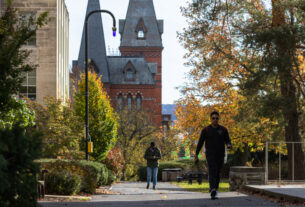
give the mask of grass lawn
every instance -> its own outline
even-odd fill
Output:
[[[173,182],[173,184],[178,186],[188,191],[202,192],[207,193],[205,192],[209,192],[209,184],[207,180],[205,180],[202,182],[203,183],[199,185],[197,181],[193,181],[193,183],[192,185],[188,184],[188,181],[184,181],[179,183],[177,182]],[[229,192],[229,181],[227,180],[221,180],[220,184],[219,185],[219,192]]]

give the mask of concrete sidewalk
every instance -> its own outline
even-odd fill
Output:
[[[146,182],[125,182],[123,183],[118,183],[113,185],[111,190],[116,194],[102,195],[92,195],[92,200],[87,202],[39,202],[44,207],[99,207],[103,206],[120,207],[188,207],[208,207],[212,206],[223,207],[234,207],[238,206],[249,207],[271,207],[284,206],[282,204],[237,192],[225,192],[219,193],[219,199],[211,201],[209,193],[189,192],[170,183],[157,183],[157,190],[146,189]]]
[[[259,193],[262,193],[269,196],[275,197],[281,200],[291,201],[292,202],[305,203],[305,184],[290,184],[286,185],[248,185],[243,187],[247,190],[248,190]]]

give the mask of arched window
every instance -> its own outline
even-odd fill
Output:
[[[138,37],[139,39],[143,39],[145,36],[144,31],[142,29],[138,31]]]
[[[137,27],[136,25],[136,30],[135,30],[137,37],[137,39],[145,39],[146,33],[147,33],[147,29],[144,23],[144,22],[143,18],[140,18]]]
[[[129,94],[127,98],[128,110],[131,110],[132,108],[132,96],[130,95]]]
[[[138,95],[136,99],[137,107],[137,109],[141,109],[142,103],[142,99],[140,95]]]
[[[120,94],[118,98],[118,105],[119,109],[122,109],[123,107],[123,96]]]
[[[133,79],[133,73],[132,69],[128,69],[126,72],[126,78],[129,79]]]

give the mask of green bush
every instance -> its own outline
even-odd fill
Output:
[[[192,159],[186,159],[182,160],[179,160],[163,162],[159,163],[158,178],[158,180],[162,180],[162,170],[168,168],[181,168],[183,172],[194,171],[206,171],[206,162],[205,160],[201,160],[197,165],[194,164],[194,160]],[[147,167],[145,166],[139,168],[138,173],[139,180],[144,181],[147,179]]]
[[[107,184],[109,185],[113,183],[115,180],[116,182],[117,177],[113,174],[111,170],[108,170],[108,183]]]
[[[0,130],[0,207],[6,207],[17,206],[32,207],[37,206],[37,196],[36,187],[37,183],[36,176],[39,172],[39,166],[33,161],[38,158],[40,154],[41,144],[41,137],[37,134],[30,135],[26,133],[24,129],[17,127],[12,129]]]
[[[108,185],[108,177],[109,179],[108,174],[108,169],[104,164],[101,169],[101,176],[99,181],[99,185]]]
[[[91,193],[95,193],[96,188],[100,187],[101,185],[105,185],[109,184],[108,174],[108,170],[106,166],[104,164],[97,162],[82,160],[62,160],[46,159],[42,159],[44,160],[40,160],[36,161],[41,164],[41,168],[49,170],[50,173],[60,171],[64,171],[80,176],[81,180],[82,180],[81,187],[81,192]]]
[[[45,182],[46,188],[46,192],[50,194],[65,195],[73,195],[79,192],[80,192],[81,186],[81,180],[80,176],[71,173],[66,171],[62,171],[60,172],[56,172],[48,173],[46,176]]]

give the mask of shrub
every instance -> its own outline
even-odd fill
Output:
[[[111,170],[114,175],[120,179],[121,174],[122,174],[124,159],[122,153],[123,152],[119,149],[115,148],[115,149],[110,150],[106,158],[106,159],[102,162],[106,164],[107,168]]]
[[[207,171],[206,163],[205,159],[204,161],[201,160],[198,165],[194,165],[194,160],[190,159],[186,159],[184,160],[180,160],[163,162],[159,163],[158,178],[158,180],[162,180],[162,170],[168,168],[181,168],[183,172],[192,171]],[[141,181],[145,181],[147,178],[147,167],[145,166],[139,168],[138,173],[139,178]]]
[[[39,166],[33,161],[40,156],[41,142],[40,136],[37,134],[30,135],[26,133],[24,129],[17,127],[12,129],[0,130],[0,206],[3,207],[19,206],[30,207],[37,206],[37,197],[36,186],[37,184],[36,175],[39,171]]]
[[[65,171],[80,176],[82,181],[81,186],[81,190],[82,192],[91,193],[95,193],[96,188],[102,185],[106,185],[109,184],[108,175],[108,168],[103,164],[98,162],[82,160],[62,160],[46,159],[42,159],[44,160],[39,160],[37,161],[41,164],[41,168],[49,170],[50,173],[60,171]]]
[[[107,184],[109,185],[113,183],[115,180],[116,182],[117,177],[113,174],[111,170],[108,170],[108,183]]]
[[[71,173],[66,171],[63,171],[59,172],[53,172],[46,175],[45,186],[46,184],[46,192],[50,194],[67,195],[72,195],[77,193],[80,192],[81,186],[81,180],[80,176]]]
[[[99,182],[100,185],[108,185],[108,169],[104,164],[101,169],[101,176]]]

